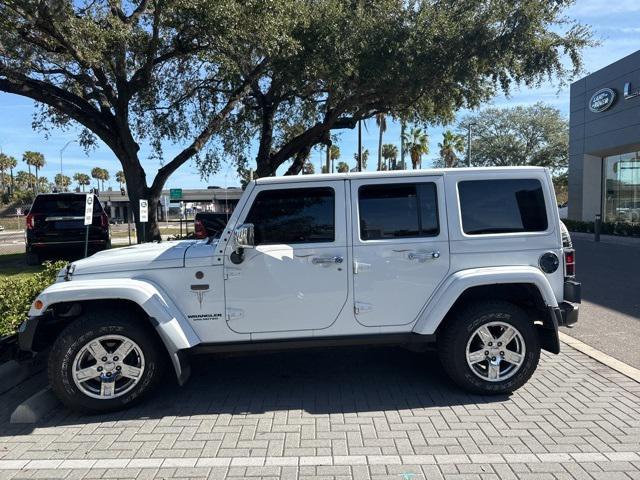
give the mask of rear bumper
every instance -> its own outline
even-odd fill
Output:
[[[579,310],[579,305],[564,301],[560,303],[558,307],[559,312],[559,316],[557,316],[558,324],[560,326],[565,326],[570,327],[576,324],[578,320]]]

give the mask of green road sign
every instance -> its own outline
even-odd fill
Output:
[[[181,200],[182,198],[182,189],[180,188],[176,188],[178,189],[170,189],[170,200]]]

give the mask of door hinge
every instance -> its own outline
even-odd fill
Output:
[[[354,310],[355,314],[361,314],[366,313],[372,310],[373,310],[373,305],[366,303],[360,302],[356,302],[354,306]]]
[[[226,317],[227,321],[237,320],[238,319],[243,317],[245,312],[241,309],[227,308],[226,311]]]
[[[372,265],[367,263],[355,261],[353,263],[353,270],[354,274],[357,274],[361,272],[370,270],[371,266]]]

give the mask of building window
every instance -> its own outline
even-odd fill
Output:
[[[640,152],[604,157],[605,182],[604,203],[604,221],[613,222],[640,223]]]

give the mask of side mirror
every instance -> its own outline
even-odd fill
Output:
[[[254,229],[254,225],[251,223],[245,223],[238,226],[234,231],[234,246],[236,251],[247,248],[254,248],[255,244]]]

